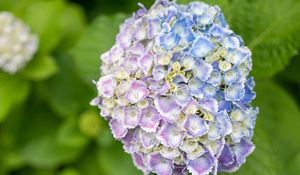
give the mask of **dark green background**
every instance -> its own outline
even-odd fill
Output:
[[[134,11],[138,9],[137,0],[74,0],[70,1],[60,0],[0,0],[0,11],[11,11],[17,16],[24,20],[40,38],[40,44],[38,52],[33,59],[24,70],[13,76],[0,72],[0,175],[137,175],[141,174],[133,165],[129,155],[124,153],[120,144],[113,140],[106,122],[99,117],[98,110],[89,106],[89,101],[96,96],[96,91],[91,81],[99,78],[100,54],[112,46],[119,24]],[[257,97],[253,104],[260,108],[254,139],[256,146],[255,152],[247,159],[247,163],[235,174],[242,175],[300,175],[300,57],[298,53],[300,48],[300,0],[204,0],[209,3],[220,6],[233,30],[244,38],[247,45],[253,52],[253,68],[252,75],[255,76]],[[140,0],[148,7],[154,2],[149,0]],[[192,0],[178,0],[178,3],[186,3]]]

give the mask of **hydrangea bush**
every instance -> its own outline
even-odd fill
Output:
[[[36,35],[32,34],[28,26],[19,19],[9,12],[0,12],[0,69],[10,74],[14,74],[25,66],[32,58],[37,49],[38,45],[38,38]]]
[[[98,106],[101,110],[101,114],[109,123],[113,136],[124,144],[124,151],[131,154],[136,167],[141,170],[144,174],[155,173],[159,175],[178,175],[191,173],[195,175],[216,174],[220,172],[234,172],[245,162],[246,158],[254,149],[254,145],[251,140],[258,110],[249,104],[255,97],[253,77],[248,76],[252,68],[251,51],[245,46],[241,37],[237,35],[229,28],[218,6],[213,6],[200,2],[193,2],[186,5],[181,5],[165,0],[157,0],[153,6],[148,10],[143,6],[120,26],[120,31],[116,38],[116,43],[109,51],[101,55],[102,64],[101,69],[102,75],[96,83],[98,95],[91,103]]]

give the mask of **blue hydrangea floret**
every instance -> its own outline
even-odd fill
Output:
[[[241,37],[237,35],[229,28],[219,7],[200,2],[192,2],[186,5],[179,5],[172,1],[164,0],[157,0],[151,8],[147,9],[143,6],[120,26],[120,31],[116,37],[116,42],[109,51],[101,55],[102,66],[101,67],[102,75],[96,83],[98,95],[91,103],[101,108],[101,114],[108,122],[114,138],[122,142],[127,153],[131,154],[135,165],[145,174],[155,173],[159,175],[186,175],[190,173],[194,175],[201,175],[216,174],[220,172],[235,172],[245,161],[247,156],[253,152],[255,146],[251,140],[258,110],[250,104],[256,95],[253,89],[255,85],[253,77],[248,76],[252,66],[251,51],[245,46]]]

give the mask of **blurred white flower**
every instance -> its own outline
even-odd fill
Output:
[[[38,39],[37,35],[31,33],[30,29],[26,24],[9,12],[0,12],[0,69],[10,74],[14,74],[25,66],[32,58],[38,47]]]

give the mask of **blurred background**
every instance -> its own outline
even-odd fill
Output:
[[[99,115],[99,110],[89,106],[89,101],[96,96],[96,89],[91,82],[100,76],[99,67],[99,55],[112,46],[120,23],[138,9],[137,2],[142,2],[147,7],[151,6],[154,0],[18,0],[0,0],[0,11],[10,11],[23,20],[31,27],[32,31],[39,35],[40,43],[39,50],[33,59],[24,70],[13,76],[0,71],[0,175],[140,175],[141,173],[134,168],[130,156],[124,153],[121,144],[112,139],[107,123]],[[300,0],[204,0],[211,4],[220,6],[233,30],[244,38],[245,42],[253,52],[253,61],[254,65],[252,75],[255,76],[257,97],[253,105],[260,107],[254,139],[256,146],[255,152],[248,158],[247,162],[235,175],[300,175],[300,57],[299,53],[300,45]],[[186,3],[192,0],[178,0],[177,3]]]

